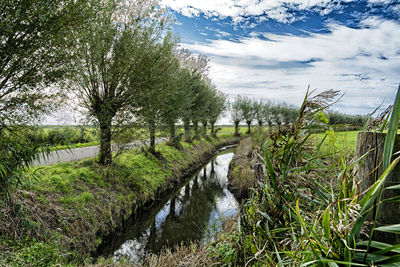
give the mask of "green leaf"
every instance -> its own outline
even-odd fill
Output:
[[[324,231],[325,237],[329,240],[331,236],[330,227],[330,212],[329,210],[330,206],[328,206],[325,210],[323,214],[322,225]]]
[[[252,244],[250,248],[251,252],[254,254],[256,254],[258,251],[257,247],[253,244]]]
[[[319,111],[315,117],[315,119],[322,123],[328,124],[329,122],[328,118],[325,115],[322,111]]]
[[[379,178],[367,192],[361,200],[359,204],[361,205],[361,212],[360,210],[361,217],[358,218],[354,224],[350,234],[348,242],[355,242],[358,238],[360,232],[370,210],[373,206],[376,199],[381,188],[384,184],[386,179],[391,172],[397,164],[400,159],[400,157],[395,159]]]
[[[377,255],[370,253],[355,253],[354,260],[354,261],[359,262],[363,262],[365,258],[365,261],[368,263],[374,262],[373,263],[381,262],[385,260],[389,259],[389,257],[384,255]]]
[[[251,215],[253,215],[255,211],[255,210],[254,206],[252,206],[248,209],[248,213]]]
[[[391,189],[389,190],[396,189],[400,189],[400,184],[398,185],[396,185],[385,188],[387,189]]]
[[[267,145],[267,143],[264,144],[264,149],[265,161],[266,163],[269,176],[273,181],[275,183],[276,180],[274,168],[273,169],[272,163],[270,159],[268,150]]]
[[[369,266],[365,264],[356,263],[352,262],[340,261],[325,259],[321,259],[323,260],[315,260],[308,262],[304,263],[300,265],[301,267],[306,266],[311,266],[309,265],[316,266],[320,266],[315,264],[317,263],[334,263],[349,266]]]
[[[390,233],[400,234],[400,224],[394,224],[396,225],[383,226],[375,228],[376,231],[378,231]]]
[[[398,196],[382,200],[382,202],[387,203],[400,202],[400,195],[398,195]]]
[[[399,86],[394,104],[393,109],[390,120],[388,132],[385,139],[384,149],[383,160],[383,167],[385,171],[389,166],[391,161],[393,150],[394,144],[396,137],[398,127],[398,123],[400,118],[400,84]]]
[[[377,254],[381,254],[382,251],[386,251],[386,250],[397,253],[400,253],[400,245],[397,245],[393,246],[393,245],[382,242],[376,241],[372,241],[370,245],[370,247],[372,247],[380,250],[377,250],[379,251],[373,253]],[[361,242],[360,242],[356,245],[361,246],[368,245],[368,241],[363,241]]]

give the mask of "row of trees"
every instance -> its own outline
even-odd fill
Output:
[[[241,122],[245,122],[248,127],[247,133],[251,133],[251,125],[254,121],[261,127],[264,125],[271,127],[275,125],[279,127],[282,125],[287,125],[293,122],[296,118],[298,114],[298,110],[295,106],[289,105],[285,103],[274,103],[270,101],[249,99],[250,98],[239,95],[232,101],[230,106],[231,118],[234,124],[235,128],[235,135],[239,135],[238,127]]]
[[[176,51],[176,39],[171,31],[171,20],[155,1],[143,0],[134,2],[118,1],[109,1],[98,3],[101,7],[90,23],[90,27],[81,36],[73,52],[78,56],[74,57],[74,71],[68,80],[68,85],[78,96],[82,100],[80,104],[86,108],[91,116],[95,118],[100,130],[100,148],[99,163],[106,165],[112,162],[111,143],[114,128],[120,129],[130,125],[138,125],[146,127],[150,134],[150,152],[155,152],[155,133],[158,128],[165,127],[170,131],[170,144],[177,145],[175,126],[180,119],[186,124],[185,130],[189,131],[187,126],[191,121],[194,126],[195,138],[199,138],[198,125],[200,121],[206,126],[208,122],[213,125],[225,106],[225,97],[218,92],[207,76],[208,60],[202,55],[196,57],[186,50]]]
[[[248,127],[247,133],[251,133],[251,124],[257,123],[261,128],[264,124],[270,127],[275,126],[279,127],[283,125],[288,125],[294,122],[298,115],[298,108],[292,105],[290,105],[284,102],[280,103],[275,103],[268,100],[257,100],[239,95],[231,102],[230,107],[231,119],[235,127],[235,135],[239,135],[238,127],[241,122],[245,122]],[[327,115],[330,125],[350,125],[360,127],[364,125],[367,120],[367,116],[345,114],[337,112],[328,112]]]
[[[112,163],[111,144],[114,133],[131,127],[145,127],[149,130],[151,143],[150,150],[154,153],[156,128],[169,128],[170,144],[177,144],[178,140],[175,133],[175,124],[181,120],[185,126],[186,138],[200,138],[199,122],[206,128],[208,124],[213,128],[218,118],[226,108],[225,96],[218,91],[207,76],[208,70],[208,60],[203,56],[195,56],[188,51],[177,49],[177,39],[171,29],[173,21],[166,10],[162,9],[157,0],[139,0],[135,1],[113,0],[56,0],[52,1],[30,0],[5,0],[0,2],[0,147],[1,151],[0,170],[2,188],[7,188],[6,184],[18,177],[37,155],[39,146],[29,146],[29,140],[22,136],[21,126],[35,123],[45,114],[49,114],[62,103],[84,107],[88,116],[93,119],[99,127],[100,137],[100,148],[99,163],[106,165]],[[189,128],[192,122],[194,130],[193,137]],[[27,147],[26,153],[22,150],[17,147]]]
[[[368,116],[358,115],[353,115],[345,114],[337,112],[328,112],[327,116],[329,120],[329,124],[334,125],[351,125],[361,127],[365,124],[368,118]]]

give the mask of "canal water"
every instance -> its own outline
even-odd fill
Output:
[[[238,211],[238,202],[227,187],[227,175],[230,162],[234,154],[232,149],[223,149],[198,172],[179,188],[161,201],[129,219],[121,232],[113,233],[98,249],[99,255],[113,256],[116,261],[122,257],[127,257],[132,261],[139,262],[148,253],[158,253],[162,248],[167,247],[171,248],[178,244],[194,241],[208,242],[212,240],[216,233],[221,230],[224,219],[235,216]]]

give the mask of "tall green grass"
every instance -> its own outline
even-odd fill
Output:
[[[329,131],[325,116],[322,112],[334,95],[324,92],[314,96],[307,92],[297,120],[292,126],[265,137],[265,141],[259,154],[260,162],[264,171],[265,178],[253,192],[251,196],[243,206],[237,232],[232,240],[239,240],[230,244],[235,249],[230,261],[223,261],[222,250],[219,255],[217,250],[213,250],[213,257],[221,261],[224,265],[257,266],[400,266],[400,244],[393,245],[375,241],[372,233],[377,230],[400,235],[400,225],[377,227],[377,216],[370,222],[370,211],[375,210],[378,215],[382,200],[382,193],[385,188],[385,181],[400,159],[391,160],[395,135],[400,114],[400,97],[398,92],[394,106],[384,150],[386,163],[384,172],[368,191],[360,198],[356,176],[359,164],[363,164],[364,156],[354,159],[342,155],[333,165],[324,160],[326,154],[321,152],[322,146],[331,133],[333,139],[336,134]],[[328,134],[317,142],[309,142],[314,130],[326,130]],[[390,189],[400,189],[400,185],[395,185]],[[391,201],[400,201],[398,197]]]

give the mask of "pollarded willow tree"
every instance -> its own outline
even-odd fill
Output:
[[[269,132],[271,132],[274,118],[272,112],[271,112],[273,104],[269,100],[264,103],[263,114],[263,118],[266,123],[268,126]]]
[[[177,52],[180,62],[182,68],[186,70],[187,80],[187,88],[186,92],[187,98],[187,103],[182,110],[181,120],[183,121],[186,139],[186,141],[191,141],[190,126],[190,122],[192,122],[194,127],[195,137],[199,137],[198,127],[198,123],[201,118],[201,112],[203,112],[201,105],[202,105],[203,101],[201,98],[202,87],[204,87],[204,77],[208,71],[208,64],[209,60],[203,55],[194,56],[190,51],[184,49]]]
[[[111,146],[112,130],[112,122],[118,113],[130,108],[148,81],[146,77],[142,75],[142,71],[151,61],[151,51],[157,42],[158,44],[169,28],[169,18],[159,6],[156,1],[146,0],[135,1],[111,0],[109,1],[100,1],[100,6],[96,11],[96,17],[90,21],[88,32],[80,38],[74,54],[79,58],[74,62],[76,73],[70,78],[72,87],[80,99],[81,103],[98,122],[100,130],[100,148],[99,163],[107,165],[112,162]]]
[[[287,103],[283,103],[282,105],[281,103],[281,108],[280,112],[281,112],[282,119],[285,125],[288,125],[292,123],[296,120],[298,113],[298,108],[294,107],[296,106],[285,104]]]
[[[179,141],[181,135],[177,136],[176,133],[176,123],[181,119],[183,115],[187,114],[191,110],[195,98],[193,94],[194,93],[191,87],[193,83],[193,78],[191,73],[189,69],[179,64],[178,70],[171,74],[169,78],[173,81],[172,85],[169,91],[168,97],[164,98],[165,103],[162,114],[163,122],[164,127],[168,129],[169,135],[169,139],[168,144],[174,147],[179,148],[180,146]],[[179,59],[180,51],[174,53],[178,61]]]
[[[207,123],[207,119],[208,107],[210,102],[211,90],[208,81],[203,78],[198,80],[198,83],[193,86],[194,91],[197,96],[191,110],[191,120],[193,124],[194,134],[194,139],[200,139],[199,123],[202,122],[203,128],[202,134],[205,135],[206,131]]]
[[[174,128],[175,123],[178,117],[182,101],[182,94],[177,85],[177,81],[179,70],[179,62],[175,55],[173,50],[175,43],[168,34],[164,39],[162,43],[155,44],[153,48],[149,50],[148,59],[147,64],[141,69],[141,74],[146,82],[142,85],[141,90],[138,94],[133,105],[135,109],[134,114],[148,128],[150,137],[150,152],[155,154],[155,140],[156,130],[164,124]]]
[[[247,134],[250,134],[251,132],[251,124],[255,117],[256,116],[255,101],[247,97],[244,97],[242,101],[241,106],[243,118],[248,126]]]
[[[265,121],[265,116],[268,111],[268,105],[264,100],[260,99],[260,100],[254,102],[255,119],[257,120],[257,123],[260,128],[262,127]]]
[[[206,76],[203,78],[204,84],[200,93],[200,97],[203,99],[202,104],[199,115],[201,123],[202,123],[202,134],[204,137],[207,136],[207,128],[209,120],[210,112],[212,108],[213,103],[215,100],[216,92],[217,94],[216,87],[212,84],[211,79],[210,79]]]
[[[211,100],[211,103],[209,107],[208,114],[208,120],[210,124],[211,128],[211,135],[216,138],[215,124],[217,120],[221,117],[226,110],[228,106],[227,100],[226,96],[222,93],[215,90],[214,89],[214,94]]]
[[[275,124],[278,126],[278,130],[280,128],[283,123],[282,109],[282,105],[278,103],[271,106],[270,111]]]
[[[240,135],[239,130],[239,123],[244,119],[243,114],[242,106],[244,101],[244,98],[240,95],[238,95],[233,101],[230,105],[230,112],[231,118],[234,124],[235,128],[234,134],[235,136],[239,136]]]

